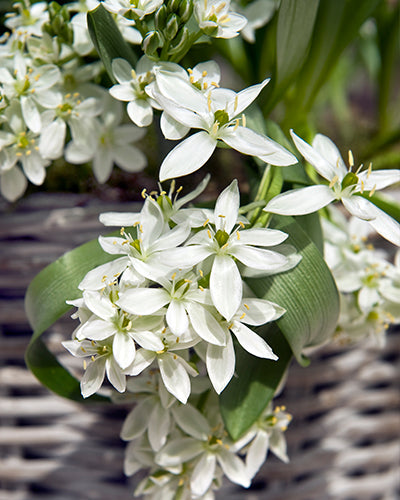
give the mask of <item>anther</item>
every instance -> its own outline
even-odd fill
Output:
[[[353,154],[351,150],[348,151],[348,156],[349,166],[352,168],[354,165],[354,159]]]

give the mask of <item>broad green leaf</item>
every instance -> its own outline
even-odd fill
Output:
[[[72,300],[80,296],[78,285],[88,271],[117,257],[106,253],[102,250],[96,239],[67,253],[41,271],[32,281],[27,290],[25,298],[25,309],[31,326],[34,332],[25,354],[25,360],[28,367],[43,385],[61,396],[85,402],[80,393],[79,383],[57,360],[42,341],[41,336],[48,328],[71,308],[65,300]],[[104,399],[100,396],[93,395],[89,401]]]
[[[286,309],[286,313],[276,322],[286,338],[297,360],[302,364],[306,364],[307,360],[303,356],[304,348],[321,344],[329,338],[336,327],[339,311],[339,295],[332,275],[317,247],[297,222],[292,217],[274,216],[270,226],[281,230],[289,234],[289,238],[284,242],[294,246],[303,258],[298,265],[292,270],[260,279],[247,279],[248,284],[257,296],[270,300],[277,303]]]
[[[94,45],[99,55],[112,82],[116,83],[111,67],[112,60],[116,58],[122,58],[128,61],[134,67],[137,61],[136,56],[122,36],[111,14],[100,4],[99,6],[87,13],[87,20],[89,32]]]
[[[292,353],[284,336],[276,325],[266,325],[257,331],[268,343],[279,357],[277,361],[268,360],[256,357],[248,353],[239,346],[235,346],[236,358],[236,374],[227,387],[220,395],[220,407],[226,428],[232,438],[236,440],[248,430],[259,417],[274,395],[283,377],[292,357]]]
[[[274,75],[268,97],[267,109],[270,110],[276,103],[290,84],[291,84],[301,68],[306,58],[308,53],[319,3],[319,0],[282,0],[278,12],[276,35],[276,59]]]

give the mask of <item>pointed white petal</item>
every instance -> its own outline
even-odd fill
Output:
[[[199,410],[190,404],[186,404],[186,405],[173,408],[172,411],[174,418],[179,427],[187,434],[196,439],[206,441],[210,431],[210,427],[206,418],[201,414]]]
[[[268,212],[284,215],[305,215],[316,211],[324,207],[336,199],[333,192],[328,186],[322,185],[315,185],[303,188],[291,190],[274,197],[266,206],[264,210]]]
[[[33,133],[39,133],[41,129],[41,121],[40,114],[38,110],[35,102],[33,98],[29,96],[21,96],[20,100],[22,113],[24,120],[26,124]]]
[[[199,460],[195,466],[191,475],[190,484],[190,489],[195,498],[205,498],[204,496],[211,485],[214,478],[216,465],[216,456],[211,453],[204,453]]]
[[[112,60],[112,71],[116,79],[119,83],[126,82],[130,82],[132,79],[132,68],[130,64],[125,59],[121,58],[117,58]]]
[[[183,334],[188,328],[189,322],[184,305],[181,301],[176,300],[172,300],[169,305],[166,316],[166,320],[169,327],[174,335],[179,336]]]
[[[123,440],[127,441],[132,440],[138,437],[144,433],[149,424],[149,413],[153,410],[154,406],[154,401],[152,397],[147,397],[136,405],[134,409],[129,413],[124,422],[122,427],[120,436]]]
[[[150,366],[154,359],[155,359],[156,355],[155,353],[142,348],[136,351],[134,362],[132,364],[126,372],[126,373],[130,375],[135,376],[139,374],[149,366]]]
[[[157,454],[155,458],[156,463],[163,467],[169,467],[178,465],[186,462],[201,454],[204,450],[203,443],[191,438],[179,438],[168,442]]]
[[[109,356],[106,360],[106,365],[105,363],[107,377],[109,381],[117,391],[123,393],[126,389],[126,378],[121,369],[112,356]]]
[[[106,226],[130,227],[141,221],[140,220],[140,214],[136,213],[130,213],[109,212],[100,214],[99,218],[100,222]]]
[[[138,288],[134,289],[129,289],[121,293],[117,305],[119,306],[124,310],[132,314],[143,315],[153,314],[167,304],[171,300],[169,295],[164,289],[148,288]]]
[[[241,459],[237,456],[231,452],[221,447],[217,456],[217,460],[226,476],[233,482],[247,488],[250,486],[251,481],[246,469],[245,465]]]
[[[153,119],[153,110],[149,102],[145,100],[141,99],[135,99],[137,100],[130,101],[127,106],[127,112],[130,118],[137,126],[141,127],[145,127],[151,124]]]
[[[226,346],[222,347],[211,344],[209,344],[207,348],[206,359],[207,371],[211,382],[216,392],[220,394],[232,378],[235,368],[235,354],[232,339],[228,333]]]
[[[76,338],[79,340],[88,339],[98,341],[104,340],[109,337],[113,336],[116,332],[115,326],[111,323],[100,319],[90,319],[80,327],[78,329],[76,332]]]
[[[86,398],[90,396],[99,390],[104,380],[106,357],[100,357],[91,362],[88,366],[82,378],[80,383],[82,396]]]
[[[213,253],[211,249],[198,245],[191,245],[172,249],[169,249],[165,252],[166,262],[172,269],[180,268],[184,268],[191,267],[205,260],[209,256]]]
[[[63,153],[65,139],[66,133],[66,125],[64,121],[60,118],[53,121],[42,130],[39,143],[39,151],[42,157],[46,159],[56,159],[61,157]]]
[[[226,345],[226,333],[214,316],[204,307],[201,305],[193,302],[186,305],[192,327],[200,337],[207,342],[220,346]]]
[[[81,290],[98,290],[102,289],[105,285],[114,281],[126,268],[128,264],[128,257],[122,257],[115,260],[102,265],[88,272],[85,277],[77,287]]]
[[[216,230],[221,230],[230,234],[237,221],[240,204],[240,198],[237,179],[235,179],[230,185],[221,192],[216,201],[214,212],[214,219]]]
[[[342,158],[339,150],[333,142],[328,137],[321,134],[317,134],[313,139],[312,146],[317,153],[322,157],[334,168],[333,172],[334,172],[333,176],[338,174],[340,179],[345,176],[347,172],[347,169],[344,162]],[[294,137],[295,133],[291,135]]]
[[[165,409],[159,404],[154,406],[153,410],[150,415],[148,430],[148,435],[149,441],[153,451],[157,452],[165,445],[170,428],[171,419],[169,411]]]
[[[27,186],[27,181],[25,176],[22,172],[17,166],[11,169],[4,172],[0,177],[0,185],[1,193],[7,200],[12,202],[19,198],[24,192]]]
[[[272,246],[277,245],[281,243],[287,239],[288,235],[282,231],[265,228],[250,228],[252,229],[239,230],[240,239],[240,243],[242,244],[260,246]]]
[[[185,369],[181,364],[176,362],[174,358],[177,356],[168,352],[159,356],[158,357],[158,363],[162,379],[168,391],[176,397],[180,401],[185,404],[190,394],[190,381],[189,376]]]
[[[159,251],[174,248],[172,247],[177,247],[183,243],[187,239],[190,234],[191,230],[189,225],[185,223],[176,226],[171,230],[161,236],[155,243],[152,247],[152,251]]]
[[[105,148],[101,148],[95,152],[92,164],[93,172],[97,181],[101,184],[105,183],[109,178],[111,174],[113,166],[113,155],[110,150]]]
[[[237,99],[235,103],[232,116],[229,117],[240,115],[258,96],[264,87],[269,83],[270,79],[268,78],[262,82],[258,84],[249,87],[241,91],[237,95]]]
[[[240,305],[242,298],[242,280],[236,264],[231,257],[223,255],[217,255],[214,260],[210,277],[210,291],[213,302],[216,308],[225,319],[230,320],[236,312]]]
[[[189,132],[190,128],[176,120],[172,116],[165,112],[163,112],[161,116],[160,123],[161,130],[165,138],[169,140],[180,140]]]
[[[36,151],[27,156],[22,157],[22,164],[24,172],[27,177],[33,184],[37,185],[41,185],[44,181],[46,173],[44,166],[49,163],[46,159],[46,163]]]
[[[133,363],[135,356],[136,351],[135,344],[132,338],[126,333],[120,332],[116,332],[116,333],[113,339],[113,355],[116,361],[122,370],[126,369],[129,366]]]
[[[393,169],[387,169],[385,170],[379,170],[371,172],[369,175],[367,171],[362,172],[358,175],[359,179],[363,181],[365,191],[369,191],[373,189],[379,190],[389,186],[400,182],[400,170]]]
[[[96,291],[87,290],[83,294],[86,306],[96,315],[106,321],[110,319],[115,315],[116,311],[115,307],[108,297]]]
[[[269,436],[264,430],[259,430],[250,445],[248,451],[246,455],[246,471],[250,478],[253,478],[259,470],[265,461],[268,452],[269,444]]]
[[[236,316],[237,318],[240,317],[240,321],[246,324],[257,326],[277,319],[284,314],[285,310],[284,308],[274,303],[267,300],[255,298],[244,298]]]
[[[210,136],[207,132],[201,131],[189,137],[177,145],[167,156],[164,160],[160,168],[159,179],[162,182],[170,178],[178,177],[192,173],[202,167],[210,158],[216,147],[217,141]]]
[[[245,265],[251,268],[271,272],[279,272],[283,266],[286,266],[287,262],[287,258],[280,253],[267,249],[241,245],[237,245],[231,249],[230,253]]]
[[[132,336],[137,343],[142,347],[147,350],[156,352],[163,350],[164,346],[160,337],[151,331],[141,331],[132,333]],[[136,328],[136,321],[134,325]]]
[[[234,334],[241,345],[246,351],[255,356],[262,358],[276,360],[279,358],[273,352],[270,346],[258,335],[249,328],[243,324],[238,321],[234,321],[231,330]]]
[[[203,93],[188,82],[179,77],[166,72],[159,72],[157,75],[157,86],[163,96],[175,102],[175,105],[182,107],[200,114],[204,113],[208,113],[207,99]]]
[[[122,169],[128,172],[137,172],[142,170],[146,167],[147,163],[147,157],[137,148],[128,144],[115,147],[112,152],[114,162]]]
[[[344,166],[343,161],[340,162],[341,158],[339,154],[338,163],[331,163],[327,158],[332,156],[332,148],[326,147],[324,151],[326,155],[322,156],[321,152],[311,146],[298,136],[291,130],[290,132],[293,140],[298,150],[303,156],[317,171],[320,175],[329,181],[333,179],[336,174],[339,178],[341,180],[346,173]],[[327,137],[326,139],[331,143],[331,142]],[[323,141],[327,145],[327,141]],[[335,149],[336,146],[332,145]]]

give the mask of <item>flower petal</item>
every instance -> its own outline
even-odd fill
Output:
[[[244,298],[236,316],[241,317],[240,321],[249,325],[258,326],[268,322],[276,320],[284,314],[285,310],[284,308],[274,303],[264,299],[252,298]]]
[[[226,346],[223,347],[209,344],[207,348],[206,359],[207,371],[211,382],[217,394],[220,394],[232,378],[235,368],[235,354],[232,340],[229,334],[227,336]]]
[[[264,210],[268,212],[284,215],[305,215],[316,211],[324,207],[336,199],[333,192],[328,186],[322,185],[315,185],[303,188],[291,190],[274,197],[266,206]]]
[[[251,482],[246,469],[245,465],[239,457],[226,449],[221,447],[217,455],[217,459],[224,473],[231,481],[244,487],[249,487]]]
[[[225,319],[230,320],[239,308],[242,298],[242,279],[236,264],[231,257],[224,255],[216,255],[212,268],[210,278],[210,291],[213,302],[216,308]]]
[[[153,288],[138,288],[134,289],[129,289],[120,293],[120,296],[116,304],[124,310],[132,314],[141,315],[147,315],[155,313],[170,301],[170,296],[165,290]]]
[[[168,391],[176,397],[181,402],[185,404],[190,394],[190,379],[188,374],[183,366],[175,361],[176,355],[168,352],[158,356],[158,363],[162,379]]]
[[[192,173],[200,168],[206,163],[213,153],[216,147],[217,140],[212,138],[207,132],[201,131],[189,137],[177,145],[167,156],[164,160],[160,168],[159,179],[162,182],[170,178],[178,177]]]
[[[251,443],[248,449],[246,456],[246,471],[250,478],[253,478],[259,470],[265,461],[267,456],[269,445],[269,437],[268,433],[262,430],[259,430],[256,435],[254,439]]]
[[[99,390],[103,382],[105,373],[105,367],[106,357],[99,357],[90,363],[85,371],[80,384],[82,396],[86,398],[90,396]]]
[[[241,345],[246,351],[253,355],[257,357],[268,359],[276,360],[279,358],[273,352],[270,346],[258,335],[249,328],[243,324],[238,321],[234,321],[230,329],[234,334]]]
[[[220,346],[224,346],[226,342],[226,333],[225,331],[215,317],[203,306],[194,302],[192,302],[187,304],[187,311],[193,328],[200,337],[207,342],[213,344]]]
[[[183,334],[188,328],[189,322],[184,305],[181,301],[176,300],[172,300],[169,305],[166,315],[166,320],[169,327],[174,335],[179,336]]]
[[[165,445],[170,428],[171,420],[169,411],[165,409],[159,404],[154,406],[153,410],[150,415],[148,430],[148,435],[149,441],[153,451],[157,452]]]
[[[206,418],[201,414],[199,410],[190,404],[186,404],[186,405],[173,408],[172,410],[174,418],[179,427],[188,435],[196,439],[206,441],[208,436],[210,433],[210,427]]]
[[[195,498],[203,497],[211,485],[215,475],[216,461],[216,456],[211,453],[204,453],[196,464],[191,474],[190,483],[190,489]]]
[[[127,106],[127,112],[131,120],[139,127],[145,127],[151,124],[153,119],[153,110],[150,104],[147,100],[141,99],[137,99],[129,102]]]
[[[121,439],[128,441],[132,440],[138,437],[144,433],[149,424],[149,415],[154,407],[154,399],[151,397],[147,397],[139,402],[134,408],[128,415],[125,420],[122,427],[120,435]]]
[[[267,228],[252,228],[239,231],[240,239],[240,243],[248,245],[263,246],[272,246],[277,245],[281,243],[287,239],[288,236],[289,235],[281,231]]]
[[[118,364],[123,371],[125,369],[133,363],[135,356],[136,351],[135,344],[132,338],[126,333],[120,332],[116,332],[113,339],[113,344],[112,346],[114,359]]]
[[[229,235],[237,221],[240,204],[240,198],[237,179],[235,179],[230,185],[221,192],[216,201],[214,212],[214,221],[217,232],[219,230],[226,231]]]

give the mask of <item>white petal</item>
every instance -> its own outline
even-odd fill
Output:
[[[124,310],[132,314],[143,315],[153,314],[167,304],[171,300],[169,295],[164,289],[148,288],[139,288],[135,289],[131,289],[121,292],[117,305],[121,307]]]
[[[234,334],[241,345],[246,351],[255,356],[262,358],[276,360],[279,358],[273,352],[270,346],[258,335],[249,328],[238,321],[234,321],[231,330]]]
[[[267,249],[241,245],[235,245],[230,251],[231,254],[248,267],[265,271],[274,272],[279,272],[283,266],[286,266],[287,262],[287,258],[283,255],[277,252]]]
[[[156,352],[163,350],[164,346],[159,336],[154,333],[150,331],[142,331],[138,332],[134,332],[132,335],[135,341],[142,347],[147,350]],[[136,322],[135,325],[136,327]]]
[[[211,453],[204,453],[199,460],[195,466],[192,473],[191,472],[190,487],[191,492],[194,496],[194,498],[203,497],[211,485],[215,475],[216,461],[216,456]]]
[[[259,470],[265,461],[268,452],[269,442],[269,437],[267,433],[261,430],[259,430],[250,445],[246,457],[246,470],[250,478],[253,478]]]
[[[240,240],[241,244],[260,246],[272,246],[277,245],[281,243],[287,239],[288,235],[282,231],[265,228],[250,228],[252,229],[239,230]]]
[[[109,212],[100,214],[99,218],[100,222],[106,226],[130,227],[139,222],[140,222],[140,214],[136,213]]]
[[[238,312],[237,317],[241,317],[240,321],[250,325],[257,326],[278,319],[285,311],[285,309],[278,305],[267,300],[255,298],[244,298]]]
[[[97,150],[94,156],[92,166],[95,177],[98,182],[102,184],[106,182],[109,178],[111,174],[113,166],[113,156],[111,150],[104,148],[100,148],[102,149]]]
[[[126,333],[116,332],[116,333],[113,339],[113,345],[112,347],[115,360],[121,368],[123,370],[132,364],[134,360],[136,351],[135,344],[132,338]]]
[[[165,409],[159,404],[154,407],[150,415],[148,430],[148,435],[149,441],[153,451],[157,452],[165,445],[170,428],[170,415],[169,411]]]
[[[86,306],[96,315],[106,321],[111,319],[114,315],[116,311],[115,307],[108,297],[96,291],[87,290],[83,294]]]
[[[122,58],[117,58],[112,60],[112,71],[116,79],[119,83],[126,82],[130,82],[132,79],[132,68],[129,62]]]
[[[127,441],[132,440],[138,437],[144,433],[149,424],[149,415],[154,407],[154,401],[152,397],[147,397],[142,401],[137,404],[133,410],[129,413],[124,422],[122,427],[120,436],[123,440]]]
[[[74,164],[80,164],[88,162],[93,158],[94,152],[91,147],[88,147],[88,145],[82,144],[78,144],[72,141],[66,146],[65,152],[65,157],[68,162]]]
[[[166,139],[171,140],[180,140],[189,132],[190,128],[174,119],[173,117],[166,112],[163,112],[161,116],[160,122],[160,126],[163,134]]]
[[[189,83],[178,76],[172,75],[170,74],[172,73],[160,72],[157,75],[157,85],[161,93],[167,98],[175,102],[176,105],[190,110],[200,114],[208,112],[207,103],[207,99],[202,92]]]
[[[193,302],[188,304],[187,305],[187,309],[192,326],[198,335],[207,342],[220,346],[226,345],[226,333],[214,316],[204,307]]]
[[[333,175],[339,175],[339,178],[342,178],[347,173],[347,169],[342,158],[339,150],[333,142],[328,137],[321,134],[317,134],[313,139],[312,146],[316,152],[320,154],[331,166],[331,168],[334,167],[333,172],[332,170]],[[294,134],[291,135],[294,137]]]
[[[40,138],[39,145],[39,151],[42,157],[46,159],[56,159],[61,157],[63,153],[64,144],[66,133],[66,125],[64,121],[60,119],[56,119],[47,126],[43,128]]]
[[[104,379],[106,357],[101,357],[93,361],[89,364],[81,380],[81,392],[83,397],[86,398],[98,391],[102,384]]]
[[[188,435],[196,439],[206,441],[208,436],[210,433],[210,427],[206,418],[201,414],[199,410],[190,404],[176,407],[172,409],[174,418],[179,427]]]
[[[221,192],[216,201],[214,212],[215,224],[216,230],[226,231],[229,235],[237,221],[240,204],[240,198],[237,179],[235,179],[230,185]]]
[[[191,438],[179,438],[168,442],[157,454],[155,458],[156,463],[164,467],[168,467],[175,466],[188,461],[201,454],[204,450],[203,443]]]
[[[268,212],[284,215],[305,215],[316,211],[324,207],[336,199],[333,192],[328,186],[320,185],[315,185],[303,188],[291,190],[280,194],[272,199],[266,206],[264,210]]]
[[[262,82],[258,84],[249,87],[241,91],[237,95],[237,99],[235,99],[234,109],[232,111],[232,116],[237,116],[241,114],[258,96],[264,87],[269,83],[270,79],[268,78]]]
[[[127,106],[127,112],[130,118],[137,126],[142,127],[148,126],[152,123],[153,117],[153,110],[149,102],[143,99],[137,99],[133,101],[130,101]]]
[[[202,246],[194,245],[191,245],[172,249],[168,249],[165,253],[166,260],[167,264],[173,268],[182,268],[191,267],[203,261],[212,254],[212,251]]]
[[[152,363],[156,356],[154,352],[146,350],[142,348],[142,349],[137,350],[133,364],[129,368],[129,372],[127,369],[126,373],[130,375],[135,376],[141,373],[145,369]]]
[[[131,84],[126,84],[122,83],[124,84],[116,85],[112,86],[109,90],[110,95],[116,99],[122,101],[129,102],[136,98],[134,91],[130,85]]]
[[[225,474],[231,481],[244,487],[249,487],[251,482],[250,478],[248,475],[245,465],[239,457],[235,455],[231,452],[221,447],[217,456],[217,459],[222,469]]]
[[[358,175],[359,179],[363,181],[364,185],[364,190],[369,191],[373,189],[379,190],[389,186],[400,182],[400,170],[392,169],[394,170],[389,169],[383,170],[372,171],[369,175],[367,171],[362,172]]]
[[[230,320],[239,308],[242,298],[242,280],[236,264],[231,257],[223,255],[217,255],[214,260],[210,277],[210,291],[213,302],[216,308],[225,319]]]
[[[37,185],[41,185],[44,181],[46,173],[44,166],[49,162],[45,162],[35,150],[28,156],[22,157],[22,164],[24,172],[27,177],[33,184]]]
[[[77,287],[81,290],[100,290],[105,286],[105,282],[110,283],[114,281],[126,268],[128,264],[128,257],[122,257],[115,260],[102,265],[88,272],[85,277]]]
[[[222,347],[211,344],[208,345],[207,350],[206,359],[207,371],[211,382],[216,392],[220,394],[232,378],[235,368],[235,354],[232,340],[229,334],[227,337],[227,342],[226,346]]]
[[[115,326],[111,323],[105,321],[101,319],[90,319],[79,328],[76,332],[76,338],[79,340],[88,339],[98,341],[104,340],[109,337],[114,335],[116,332]]]
[[[181,301],[176,300],[172,300],[169,305],[166,316],[166,320],[169,327],[174,335],[179,336],[183,334],[188,328],[189,322],[184,305]]]
[[[380,296],[377,289],[365,286],[359,291],[358,298],[358,303],[362,311],[367,313],[380,301]]]
[[[201,131],[191,136],[180,143],[170,152],[164,160],[160,168],[159,179],[162,182],[170,178],[178,177],[192,173],[202,167],[210,158],[216,147],[217,141],[210,136],[207,132]]]
[[[241,153],[258,157],[267,163],[279,166],[285,166],[297,163],[296,157],[277,143],[267,137],[257,133],[250,129],[243,127],[239,127],[236,129],[230,127],[220,132],[220,138],[227,144],[234,149],[241,152]]]
[[[40,114],[38,110],[35,102],[32,97],[21,96],[20,100],[22,113],[25,122],[28,127],[35,133],[39,133],[41,129],[41,121]]]
[[[326,137],[327,141],[324,141],[325,149],[319,151],[311,146],[298,136],[291,130],[290,132],[293,140],[298,150],[303,156],[317,171],[321,176],[330,181],[334,178],[335,175],[338,175],[340,180],[343,178],[346,173],[340,154],[338,158],[339,162],[332,163],[327,159],[332,157],[332,147],[330,147],[331,141]],[[332,143],[334,149],[336,146]],[[320,154],[324,151],[324,155]],[[318,138],[317,143],[318,145]]]
[[[122,393],[126,390],[126,378],[121,369],[112,356],[106,359],[106,373],[109,381],[113,386],[116,390]]]
[[[168,352],[159,356],[158,357],[158,363],[162,379],[168,391],[176,397],[180,401],[185,404],[190,394],[190,381],[189,376],[185,369],[181,364],[176,362],[174,358],[177,356]]]
[[[176,226],[171,230],[163,234],[158,240],[152,247],[152,251],[159,251],[169,249],[171,249],[180,245],[187,239],[190,234],[190,227],[187,223],[183,223]]]
[[[138,172],[142,170],[146,167],[147,163],[147,157],[137,148],[128,144],[124,145],[117,146],[113,151],[113,158],[115,163],[122,169],[128,172]]]
[[[0,187],[2,195],[9,201],[13,202],[21,196],[24,192],[27,186],[27,181],[25,176],[22,172],[18,167],[15,167],[2,173],[0,177]]]

